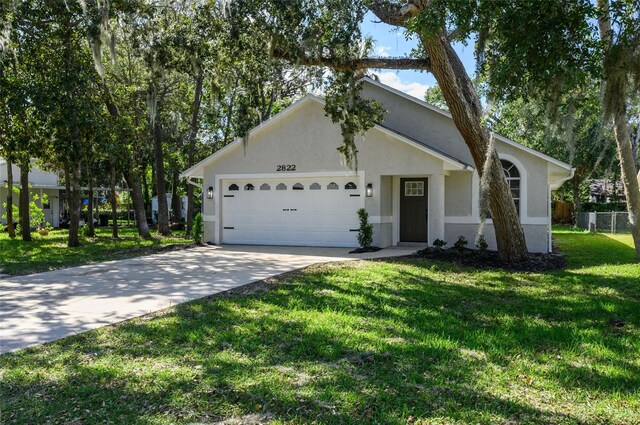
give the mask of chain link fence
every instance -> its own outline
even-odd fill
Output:
[[[628,233],[631,231],[630,227],[629,216],[627,212],[579,212],[576,217],[577,227],[596,232],[611,233]]]

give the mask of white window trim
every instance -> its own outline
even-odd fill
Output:
[[[538,217],[530,218],[528,215],[527,200],[528,196],[527,181],[527,174],[526,169],[522,163],[515,157],[511,155],[499,153],[499,159],[511,162],[517,168],[520,175],[520,221],[522,225],[531,224],[546,224],[547,220],[547,217]],[[493,225],[493,221],[491,218],[487,218],[486,223]],[[477,201],[479,204],[479,191],[476,203]]]
[[[529,219],[528,212],[528,205],[527,200],[528,196],[527,171],[523,164],[515,157],[511,155],[507,154],[499,154],[499,158],[510,162],[516,167],[520,175],[520,193],[519,202],[521,222]]]

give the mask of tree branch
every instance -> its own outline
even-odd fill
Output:
[[[391,3],[385,0],[373,0],[368,4],[368,8],[383,22],[391,25],[404,27],[407,20],[416,15],[417,15],[424,6],[423,1],[414,0],[410,0],[404,5],[402,5]]]
[[[451,41],[457,37],[458,37],[459,33],[460,33],[458,28],[455,28],[447,34],[447,40],[451,42]]]
[[[327,57],[314,58],[306,56],[300,56],[292,55],[290,52],[275,48],[272,52],[273,57],[301,65],[312,66],[323,66],[331,68],[338,71],[350,71],[368,68],[387,69],[420,70],[431,71],[431,64],[428,58],[423,59],[401,58],[366,58],[343,60]]]

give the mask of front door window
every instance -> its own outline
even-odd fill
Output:
[[[422,181],[406,181],[404,187],[405,196],[424,196],[424,182]]]

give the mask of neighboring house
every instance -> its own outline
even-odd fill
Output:
[[[29,173],[30,193],[38,195],[42,200],[42,195],[46,194],[48,198],[48,202],[43,204],[39,201],[45,215],[45,220],[54,227],[59,227],[60,210],[61,202],[60,197],[60,193],[64,188],[60,183],[57,173],[45,171],[33,165]],[[3,205],[6,203],[7,195],[7,162],[2,158],[0,158],[0,217],[5,214],[5,209]],[[19,186],[20,174],[20,169],[17,165],[12,165],[14,186]],[[15,205],[18,205],[19,199],[18,195],[14,194],[13,201]],[[1,224],[6,224],[6,220],[0,219]],[[14,217],[14,221],[18,221],[19,217]]]
[[[614,201],[625,202],[625,195],[623,182],[619,180],[615,181],[608,179],[593,179],[589,181],[589,202],[598,202],[609,203]]]
[[[158,206],[158,199],[157,195],[152,197],[152,219],[155,224],[157,222]],[[188,198],[184,195],[181,199],[181,217],[185,218],[187,214]],[[167,204],[171,213],[172,207],[171,202],[172,194],[168,192],[166,196],[167,198]]]
[[[369,130],[358,143],[358,171],[348,170],[337,148],[343,143],[340,128],[325,115],[322,98],[308,95],[250,132],[247,144],[237,140],[181,174],[193,184],[202,178],[204,234],[205,241],[216,243],[355,247],[358,226],[357,209],[365,207],[374,228],[374,245],[385,247],[405,243],[431,243],[436,239],[446,240],[450,247],[462,234],[472,245],[480,229],[479,178],[468,149],[448,113],[378,82],[365,79],[362,96],[378,100],[388,111],[382,123]],[[551,248],[551,193],[574,174],[571,166],[496,134],[494,143],[501,158],[518,208],[530,252],[548,252]],[[490,218],[482,229],[490,248],[496,247],[493,225]]]

